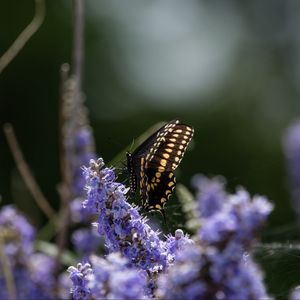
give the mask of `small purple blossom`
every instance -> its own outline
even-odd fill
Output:
[[[207,288],[204,280],[202,283],[200,277],[201,271],[205,264],[205,259],[200,248],[194,244],[186,247],[184,251],[179,251],[176,257],[176,260],[173,266],[170,266],[166,273],[160,275],[158,279],[158,288],[156,292],[156,297],[164,299],[172,299],[176,300],[183,299],[205,299],[206,291]],[[196,285],[198,288],[196,289],[192,288]]]
[[[73,287],[71,288],[71,292],[73,296],[73,299],[80,300],[92,299],[90,297],[91,293],[89,288],[87,286],[89,279],[88,280],[88,275],[92,273],[92,269],[90,264],[86,262],[83,266],[81,263],[78,263],[76,268],[72,266],[68,268],[68,272],[70,273],[70,278],[73,284]]]
[[[207,218],[219,211],[223,207],[226,196],[224,189],[225,180],[221,177],[217,177],[211,180],[201,175],[195,175],[192,180],[192,184],[196,189],[196,197],[198,204],[198,209],[199,213],[202,218]]]
[[[93,216],[92,212],[87,209],[83,207],[83,198],[78,197],[80,198],[75,198],[75,199],[71,201],[70,205],[71,219],[74,224],[82,223],[83,224],[90,223],[91,217]]]
[[[30,280],[32,285],[32,289],[30,294],[29,299],[52,299],[56,297],[55,293],[56,279],[54,275],[55,271],[55,262],[54,258],[44,254],[40,253],[33,253],[29,258],[29,266],[30,274],[29,272]]]
[[[84,179],[82,176],[82,171],[81,169],[82,165],[88,164],[90,160],[96,158],[94,147],[94,140],[93,133],[91,127],[87,126],[80,126],[75,130],[74,141],[74,151],[72,167],[73,171],[73,181],[74,195],[83,195],[83,191],[85,183]]]
[[[82,257],[88,257],[97,250],[102,243],[102,241],[95,227],[91,227],[87,228],[84,228],[78,229],[72,233],[72,241],[77,252],[81,254]]]
[[[58,278],[58,283],[57,298],[60,299],[71,299],[71,294],[72,282],[70,279],[70,274],[66,271],[60,274]]]
[[[170,254],[175,255],[177,251],[183,251],[183,248],[187,245],[192,244],[195,242],[191,239],[190,239],[188,234],[184,234],[184,233],[181,229],[177,229],[175,232],[175,236],[169,235],[167,237],[166,243],[169,250]]]

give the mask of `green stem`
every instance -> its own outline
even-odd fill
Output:
[[[15,284],[12,271],[9,262],[9,260],[6,254],[5,254],[3,242],[3,241],[0,235],[0,262],[3,269],[3,273],[7,289],[9,297],[9,299],[14,300],[12,299],[17,299],[16,287]]]

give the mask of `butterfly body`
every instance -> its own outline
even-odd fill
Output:
[[[177,120],[173,120],[162,127],[147,139],[132,153],[127,152],[127,168],[129,173],[130,189],[133,194],[139,189],[143,207],[146,211],[159,210],[163,212],[163,208],[176,186],[176,180],[174,171],[178,166],[193,135],[193,127],[181,123]]]

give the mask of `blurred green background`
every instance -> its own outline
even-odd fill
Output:
[[[268,233],[295,223],[295,216],[291,208],[287,177],[282,149],[282,136],[287,126],[300,116],[299,86],[300,76],[300,2],[295,0],[211,1],[156,1],[128,0],[124,2],[112,0],[86,0],[86,12],[84,89],[91,122],[95,135],[98,153],[108,162],[135,138],[157,122],[178,119],[195,127],[194,142],[185,157],[178,172],[178,181],[190,187],[190,179],[196,172],[208,175],[222,175],[227,179],[229,191],[234,191],[236,186],[244,186],[253,194],[263,194],[270,198],[276,206],[269,223]],[[55,185],[60,181],[58,147],[59,70],[62,63],[71,61],[72,35],[72,12],[71,1],[47,0],[46,5],[46,17],[43,25],[9,66],[0,75],[0,123],[9,122],[13,124],[24,154],[42,189],[54,207],[58,207],[58,196]],[[42,221],[39,209],[29,211],[28,206],[31,197],[18,174],[3,134],[1,132],[0,163],[0,191],[3,203],[17,202],[19,207],[28,212],[37,224]],[[7,49],[21,31],[30,21],[34,12],[34,1],[2,0],[0,6],[0,55]],[[271,241],[275,239],[285,241],[299,235],[282,229],[283,234],[275,236],[271,233],[265,238]]]

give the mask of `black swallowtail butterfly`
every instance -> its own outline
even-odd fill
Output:
[[[164,206],[175,188],[176,182],[174,171],[178,166],[185,152],[188,145],[192,138],[194,131],[192,127],[181,123],[177,120],[173,120],[162,127],[147,139],[132,153],[127,152],[127,166],[129,174],[130,188],[131,192],[135,193],[138,187],[139,187],[143,208],[147,211],[157,210],[161,211],[164,217]]]

